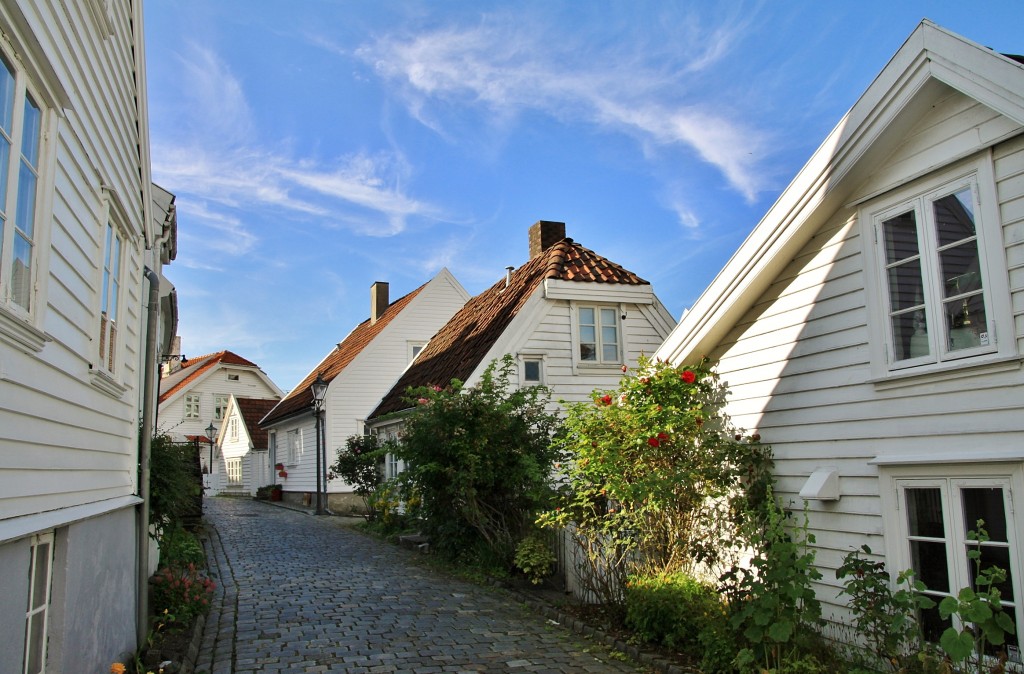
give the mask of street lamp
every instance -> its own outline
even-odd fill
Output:
[[[212,484],[213,466],[213,458],[214,436],[216,429],[212,421],[205,430],[206,432],[206,438],[210,446],[210,452],[208,466],[208,472],[211,476],[211,482]]]
[[[322,373],[318,373],[317,377],[311,386],[316,427],[316,515],[327,515],[325,500],[326,496],[327,469],[325,443],[323,437],[322,413],[328,384],[322,377]]]

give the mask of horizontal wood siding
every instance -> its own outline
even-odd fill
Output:
[[[0,520],[128,495],[136,491],[136,464],[143,301],[147,288],[142,275],[144,211],[142,198],[150,192],[141,182],[139,135],[147,127],[136,116],[134,50],[129,2],[113,2],[114,32],[103,37],[84,3],[18,2],[33,35],[27,36],[6,25],[3,32],[40,45],[61,86],[71,99],[45,145],[37,211],[50,217],[37,223],[36,267],[40,289],[34,304],[42,328],[51,339],[38,354],[15,350],[5,344],[0,352],[0,455],[6,457],[0,469]],[[95,388],[91,371],[97,369],[101,271],[104,240],[103,185],[109,186],[128,210],[129,226],[124,248],[115,382],[126,389],[119,397]],[[41,100],[49,120],[57,113]]]
[[[869,332],[860,226],[853,210],[842,210],[834,214],[722,342],[713,356],[719,361],[717,369],[730,391],[728,411],[734,423],[750,432],[758,432],[775,453],[778,497],[797,511],[806,505],[821,572],[820,596],[829,603],[825,614],[844,615],[843,602],[834,600],[838,587],[834,573],[846,553],[866,542],[879,555],[885,551],[877,466],[869,462],[876,457],[959,447],[967,451],[1003,450],[1019,446],[1024,410],[1024,379],[1019,369],[967,370],[897,384],[877,385],[871,382],[869,340],[881,338]],[[1024,347],[1024,192],[1024,138],[998,145],[994,157],[1019,348]],[[911,149],[927,152],[929,132],[952,133],[956,120],[973,123],[987,115],[971,106],[963,106],[943,120],[934,120],[902,146],[896,157],[904,167]],[[838,502],[804,501],[797,495],[811,472],[825,466],[839,469],[842,498]]]

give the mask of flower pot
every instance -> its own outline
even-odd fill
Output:
[[[281,501],[283,493],[281,489],[275,489],[270,492],[270,501]]]

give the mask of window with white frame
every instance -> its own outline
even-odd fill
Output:
[[[201,410],[200,405],[201,394],[189,393],[184,396],[184,419],[199,419]]]
[[[237,382],[240,381],[240,375],[237,373],[227,373],[227,381]]]
[[[228,404],[229,396],[225,395],[214,395],[214,420],[222,420],[226,412]]]
[[[297,464],[301,450],[301,429],[289,430],[287,435],[288,439],[287,450],[287,456],[286,463],[292,465]]]
[[[233,485],[237,485],[242,483],[242,463],[240,457],[226,459],[225,464],[228,484]]]
[[[228,423],[228,430],[229,440],[233,442],[237,442],[239,438],[239,425],[238,418],[233,416]]]
[[[115,370],[119,321],[119,302],[122,268],[121,258],[123,243],[123,236],[120,230],[109,221],[106,226],[102,275],[99,351],[99,361],[106,370],[111,372]]]
[[[968,587],[976,590],[977,567],[967,554],[972,550],[979,551],[983,569],[995,565],[1007,571],[1007,580],[999,585],[1003,606],[1013,619],[1019,631],[1007,638],[1007,652],[1012,661],[1020,662],[1019,636],[1024,616],[1021,610],[1020,550],[1018,546],[1013,483],[1021,477],[993,466],[942,470],[935,467],[915,473],[913,469],[904,468],[891,481],[896,499],[894,521],[887,524],[887,531],[894,535],[895,544],[893,572],[909,568],[927,588],[924,593],[936,603],[936,607],[922,611],[920,617],[924,635],[929,641],[938,642],[943,631],[951,625],[959,629],[964,628],[951,617],[943,620],[937,606],[945,597],[958,595],[961,589]],[[987,535],[988,541],[980,542],[971,534],[979,530],[979,520]]]
[[[1007,309],[1005,272],[1001,267],[998,210],[984,204],[996,201],[990,165],[983,159],[959,174],[947,173],[918,183],[871,203],[866,209],[873,231],[875,263],[879,270],[880,330],[886,337],[884,358],[889,370],[947,365],[998,352],[997,335],[1011,329],[1000,316]]]
[[[54,536],[52,532],[33,536],[31,542],[31,551],[29,573],[29,589],[27,603],[23,674],[37,674],[45,671],[47,648],[48,611],[52,581],[52,566],[54,542]]]
[[[425,346],[425,342],[408,342],[408,350],[409,362],[415,361],[415,359]]]
[[[579,361],[586,363],[618,363],[620,359],[620,335],[617,308],[604,306],[577,306],[578,349]]]
[[[43,111],[30,91],[24,73],[14,67],[4,54],[0,53],[0,305],[12,310],[17,314],[28,315],[33,311],[34,276],[36,259],[36,230],[35,226],[40,168]]]

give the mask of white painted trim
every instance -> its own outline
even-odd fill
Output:
[[[545,279],[543,284],[544,296],[548,299],[565,299],[589,302],[610,303],[623,302],[641,305],[654,304],[655,296],[651,285],[635,285],[608,283],[566,281],[557,279]]]
[[[0,544],[19,539],[40,532],[54,529],[119,510],[129,508],[142,503],[142,499],[133,494],[85,504],[8,519],[0,521]]]
[[[868,461],[869,465],[876,465],[884,467],[893,466],[918,466],[962,464],[1001,463],[1024,462],[1024,448],[998,451],[989,450],[979,451],[966,451],[962,449],[937,450],[924,453],[913,453],[877,456]]]

